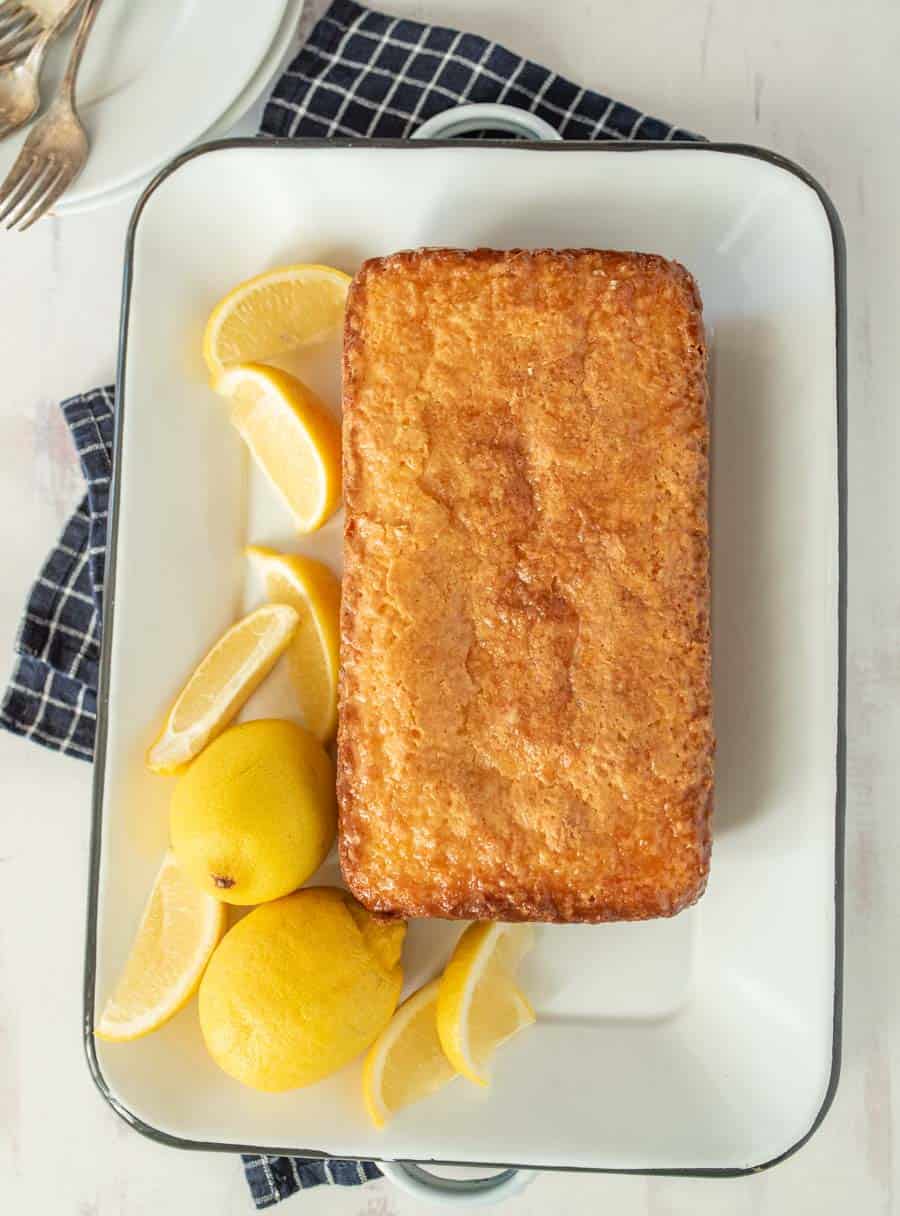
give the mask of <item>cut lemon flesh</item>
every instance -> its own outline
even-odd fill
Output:
[[[95,1027],[96,1036],[112,1042],[126,1041],[140,1037],[156,1029],[178,1012],[195,992],[210,956],[224,933],[227,915],[225,905],[199,890],[183,876],[170,850],[166,855],[153,887],[124,970]]]
[[[436,1013],[440,982],[439,978],[425,985],[401,1004],[366,1056],[363,1072],[363,1095],[367,1111],[376,1127],[383,1127],[394,1113],[434,1092],[457,1074],[443,1051],[437,1030]]]
[[[213,379],[229,365],[237,362],[266,361],[320,340],[336,328],[343,318],[350,276],[339,270],[323,265],[297,264],[265,272],[238,285],[217,304],[209,317],[203,339],[203,353]]]
[[[233,365],[213,381],[213,388],[231,401],[231,419],[259,465],[290,511],[297,529],[304,533],[312,532],[322,525],[339,506],[341,494],[340,428],[312,391],[287,372],[253,363]]]
[[[441,978],[437,1012],[437,1027],[443,1050],[456,1070],[478,1085],[487,1085],[489,1064],[496,1047],[535,1020],[535,1013],[516,983],[516,972],[522,956],[532,947],[534,932],[531,926],[476,922],[463,933]]]
[[[288,645],[299,623],[297,612],[286,604],[262,606],[239,621],[220,638],[193,673],[171,708],[159,737],[147,753],[146,762],[151,771],[166,774],[177,773],[224,729],[269,672]]]
[[[326,565],[307,557],[285,554],[261,547],[250,547],[247,554],[261,565],[269,602],[289,605],[298,613],[299,624],[286,653],[286,659],[305,728],[324,743],[334,737],[337,723],[337,693],[340,633],[339,621],[341,590],[340,582]]]

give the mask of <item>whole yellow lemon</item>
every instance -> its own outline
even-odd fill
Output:
[[[388,1023],[396,1007],[402,984],[401,951],[406,929],[404,922],[375,919],[344,890],[324,887],[306,889],[255,909],[226,934],[208,965],[199,989],[199,1017],[204,1040],[213,1059],[227,1074],[251,1088],[274,1092],[309,1085],[335,1072],[364,1051]]]
[[[258,720],[231,727],[211,743],[193,762],[177,783],[171,805],[170,836],[178,864],[196,885],[225,902],[242,905],[260,903],[279,898],[297,889],[323,862],[333,842],[337,823],[334,766],[318,740],[292,721]]]

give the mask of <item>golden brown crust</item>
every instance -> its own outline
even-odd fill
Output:
[[[346,509],[338,775],[341,862],[346,881],[367,908],[388,914],[510,920],[597,921],[671,915],[700,897],[708,874],[712,772],[707,501],[706,357],[699,294],[683,267],[651,255],[593,251],[420,250],[366,262],[353,284],[347,309],[344,360],[344,482]]]

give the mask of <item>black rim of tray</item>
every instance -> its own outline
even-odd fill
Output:
[[[117,369],[117,395],[107,563],[103,603],[103,629],[93,783],[83,1002],[83,1037],[88,1066],[98,1090],[116,1113],[135,1130],[164,1145],[191,1150],[314,1159],[356,1160],[321,1150],[296,1146],[267,1146],[198,1141],[175,1136],[145,1122],[120,1101],[111,1090],[99,1065],[94,1036],[95,982],[102,824],[112,629],[115,605],[124,386],[136,232],[146,202],[166,179],[195,158],[223,150],[239,148],[280,149],[299,154],[306,148],[382,148],[416,150],[435,148],[512,148],[524,154],[563,154],[576,150],[605,155],[665,151],[701,155],[712,152],[761,160],[796,177],[815,192],[825,212],[831,234],[835,285],[838,530],[838,695],[837,712],[834,889],[835,913],[833,1018],[831,1071],[824,1099],[809,1129],[793,1144],[771,1159],[750,1166],[645,1168],[588,1167],[443,1160],[402,1160],[398,1164],[594,1174],[726,1178],[758,1173],[781,1163],[800,1149],[820,1127],[833,1102],[840,1076],[842,1031],[844,866],[846,789],[847,458],[846,244],[839,215],[826,190],[806,170],[779,154],[752,145],[708,142],[614,142],[438,139],[428,140],[341,138],[297,139],[245,137],[208,142],[179,155],[160,171],[142,193],[131,216],[126,240]]]

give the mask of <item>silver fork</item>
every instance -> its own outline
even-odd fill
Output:
[[[11,169],[0,187],[0,220],[9,229],[16,227],[22,232],[47,212],[78,176],[87,160],[90,144],[75,107],[75,83],[86,43],[102,0],[85,0],[64,77],[45,115],[35,124]]]
[[[18,3],[18,0],[0,0],[0,62],[10,62],[24,57],[45,28],[44,22],[40,15],[28,6]]]

